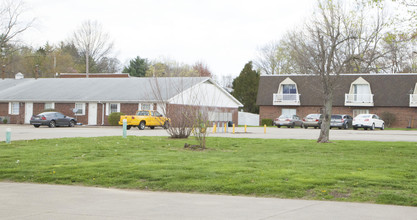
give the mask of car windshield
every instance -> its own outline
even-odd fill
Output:
[[[333,115],[332,114],[331,119],[342,119],[342,116],[340,115]]]
[[[361,118],[369,118],[372,116],[370,115],[359,115],[356,117]]]
[[[281,119],[293,118],[291,117],[293,116],[288,115],[282,115],[278,118]]]

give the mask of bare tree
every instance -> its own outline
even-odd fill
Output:
[[[104,32],[101,24],[95,21],[88,20],[82,23],[81,27],[74,32],[71,41],[81,53],[85,55],[86,63],[86,73],[88,78],[89,68],[90,63],[89,61],[90,57],[96,64],[104,57],[109,54],[112,50],[114,45],[110,38],[109,34]]]
[[[297,72],[295,65],[291,56],[290,51],[291,51],[285,41],[283,40],[276,42],[274,41],[267,44],[258,49],[258,53],[257,57],[254,62],[255,66],[264,74],[270,75],[281,74],[288,74]]]
[[[349,11],[342,4],[343,1],[319,0],[317,10],[300,31],[294,31],[289,34],[287,40],[293,54],[293,58],[296,62],[301,72],[309,74],[316,74],[320,80],[319,85],[322,91],[323,103],[322,113],[324,117],[318,142],[325,143],[329,141],[330,118],[332,111],[333,93],[338,84],[340,73],[345,73],[349,68],[351,63],[359,59],[369,67],[375,64],[376,59],[373,54],[377,54],[378,50],[376,37],[382,30],[379,26],[372,31],[366,32],[359,32],[357,21],[358,16],[353,10]],[[369,46],[360,46],[364,41]],[[371,56],[369,60],[363,58],[367,56]]]
[[[193,70],[199,75],[197,76],[204,77],[212,77],[213,75],[206,64],[204,62],[200,61],[196,62],[193,66]]]
[[[154,97],[158,104],[158,108],[165,115],[171,119],[171,123],[167,130],[168,134],[173,138],[187,138],[191,135],[195,136],[199,144],[197,145],[190,145],[189,148],[196,149],[206,149],[206,138],[209,133],[209,121],[216,121],[215,115],[221,112],[225,114],[222,109],[217,109],[211,106],[226,104],[224,103],[219,103],[223,94],[221,91],[212,91],[208,94],[209,89],[206,88],[211,85],[209,80],[204,83],[201,83],[203,78],[199,77],[155,77],[150,79],[150,84],[152,92],[149,97]]]
[[[28,29],[33,23],[35,19],[30,20],[28,21],[22,22],[22,15],[24,12],[24,5],[23,1],[19,0],[3,0],[0,4],[0,47],[4,47],[12,41],[19,35]]]

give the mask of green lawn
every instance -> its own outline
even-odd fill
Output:
[[[190,151],[183,148],[185,142],[195,144],[194,139],[176,140],[163,137],[135,137],[131,136],[126,139],[119,137],[85,138],[71,138],[47,140],[15,141],[10,144],[0,143],[0,180],[8,181],[83,185],[164,191],[194,192],[271,197],[365,202],[417,206],[417,143],[401,142],[380,142],[336,141],[330,144],[318,144],[313,140],[277,140],[259,139],[209,138],[207,144],[209,149],[205,151]]]

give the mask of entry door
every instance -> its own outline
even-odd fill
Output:
[[[97,125],[97,103],[89,103],[88,106],[88,125]]]
[[[30,122],[30,120],[33,115],[33,103],[31,102],[26,102],[25,105],[25,118],[24,122],[25,124],[29,124]]]

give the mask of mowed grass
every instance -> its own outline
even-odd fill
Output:
[[[183,149],[184,143],[196,144],[194,139],[172,139],[164,137],[137,137],[130,136],[126,139],[115,137],[85,138],[70,138],[46,140],[15,141],[10,144],[0,143],[0,180],[5,181],[68,184],[162,191],[193,192],[285,198],[348,201],[417,206],[417,143],[401,142],[378,142],[338,141],[328,144],[318,144],[313,140],[283,140],[219,138],[209,137],[207,143],[208,149],[204,151],[194,151]]]

